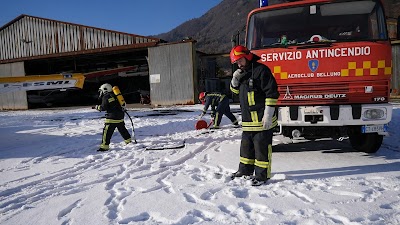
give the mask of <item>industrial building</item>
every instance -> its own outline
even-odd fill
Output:
[[[106,82],[119,87],[128,103],[134,103],[146,100],[151,95],[151,104],[155,106],[186,104],[194,104],[199,91],[197,86],[198,82],[196,62],[195,40],[184,40],[180,42],[168,43],[160,39],[125,33],[26,15],[21,15],[0,28],[0,79],[14,77],[25,77],[41,75],[67,74],[78,73],[84,76],[83,88],[69,88],[38,90],[24,90],[24,86],[43,85],[39,82],[17,86],[21,89],[0,93],[0,110],[17,109],[27,109],[36,107],[66,105],[95,104],[98,95],[97,91],[100,85]]]

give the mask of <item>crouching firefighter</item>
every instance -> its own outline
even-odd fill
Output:
[[[212,93],[202,92],[199,95],[199,99],[204,105],[204,107],[202,113],[199,118],[200,119],[205,115],[209,107],[211,106],[211,116],[213,120],[213,127],[210,129],[218,129],[222,119],[222,116],[225,115],[230,119],[233,125],[238,126],[238,122],[236,118],[233,114],[230,109],[229,100],[227,96],[223,94],[215,92]]]
[[[233,74],[230,86],[232,92],[239,95],[240,104],[242,115],[242,136],[240,148],[240,161],[238,171],[232,174],[232,179],[239,177],[250,177],[255,173],[252,183],[253,186],[258,186],[264,184],[271,176],[272,141],[273,133],[273,128],[277,126],[277,119],[276,106],[279,95],[276,81],[269,68],[263,64],[257,62],[260,58],[252,53],[245,47],[240,45],[233,48],[230,53],[231,64],[237,63],[238,68]]]
[[[101,98],[101,105],[97,105],[92,107],[99,111],[106,111],[106,117],[105,124],[103,129],[102,142],[98,151],[108,151],[111,138],[116,128],[117,128],[119,132],[123,138],[125,143],[127,144],[131,143],[131,136],[126,127],[124,121],[124,106],[126,105],[121,105],[117,97],[114,93],[111,85],[107,83],[104,84],[99,87],[99,98]]]

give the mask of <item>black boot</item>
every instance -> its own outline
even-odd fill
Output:
[[[266,184],[269,179],[265,180],[260,180],[256,178],[255,177],[252,181],[252,184],[250,185],[255,186],[260,186]]]
[[[231,175],[231,178],[232,180],[236,178],[237,177],[244,177],[246,179],[250,179],[250,178],[252,174],[241,172],[243,171],[238,171],[234,173]]]

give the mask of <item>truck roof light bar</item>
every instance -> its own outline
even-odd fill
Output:
[[[262,7],[268,6],[268,0],[261,0],[259,1],[259,5],[260,9]]]

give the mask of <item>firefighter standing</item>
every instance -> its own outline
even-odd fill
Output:
[[[279,95],[276,81],[268,67],[262,64],[257,62],[260,58],[252,53],[245,47],[240,45],[234,47],[230,53],[231,64],[237,63],[239,69],[234,72],[230,87],[232,92],[239,95],[240,104],[242,115],[242,130],[243,128],[240,150],[240,161],[238,171],[232,174],[232,179],[239,177],[250,177],[255,173],[252,183],[253,186],[258,186],[264,184],[271,176],[272,139],[273,133],[273,129],[277,124],[277,117],[275,108]]]
[[[124,110],[120,104],[117,98],[113,92],[111,84],[104,83],[106,84],[101,85],[99,89],[99,96],[102,100],[101,105],[97,105],[93,107],[99,111],[106,111],[106,117],[105,124],[103,129],[102,142],[98,151],[105,151],[109,150],[109,146],[111,138],[114,132],[115,128],[117,128],[119,132],[124,139],[124,142],[127,144],[131,143],[131,136],[125,126],[124,119]]]
[[[212,129],[218,129],[222,119],[222,116],[225,115],[230,119],[233,125],[238,126],[238,122],[236,118],[232,113],[230,109],[228,97],[225,95],[220,93],[214,92],[213,93],[201,92],[199,95],[199,99],[204,105],[203,111],[201,115],[200,114],[200,119],[205,115],[209,107],[211,106],[211,116],[213,119],[214,123]]]

